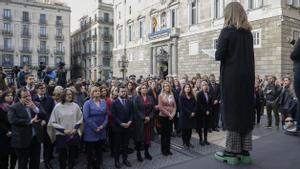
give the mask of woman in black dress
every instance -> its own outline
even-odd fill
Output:
[[[182,131],[182,137],[184,148],[188,149],[194,147],[190,142],[191,137],[192,133],[192,129],[196,127],[196,99],[192,89],[192,86],[189,84],[187,84],[183,86],[183,90],[181,93],[180,97],[180,101],[179,101],[181,105],[180,108],[179,123],[179,127]]]

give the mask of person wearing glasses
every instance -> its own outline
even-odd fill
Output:
[[[82,112],[80,108],[77,104],[73,102],[73,93],[71,89],[67,88],[68,89],[64,89],[61,95],[61,102],[56,105],[53,110],[50,117],[47,128],[47,131],[50,138],[57,150],[59,155],[59,163],[60,169],[64,169],[68,166],[69,169],[72,169],[74,166],[74,161],[76,156],[76,152],[77,148],[80,143],[81,130],[83,121],[83,117]]]
[[[0,104],[0,147],[1,151],[0,156],[0,168],[3,169],[14,169],[16,165],[17,158],[15,152],[11,146],[11,134],[12,136],[11,126],[7,118],[7,115],[9,107],[13,104],[13,95],[11,92],[5,91],[7,92],[3,92],[2,98],[4,103]]]
[[[50,162],[53,157],[53,146],[49,137],[47,133],[47,125],[53,109],[55,105],[55,103],[52,97],[47,95],[46,92],[46,84],[42,82],[41,82],[36,85],[37,94],[35,98],[34,99],[35,102],[39,103],[41,108],[45,111],[46,115],[46,118],[43,122],[42,120],[42,125],[44,134],[43,145],[43,156],[45,169],[51,169],[53,168],[50,163]]]
[[[17,92],[17,96],[20,101],[15,103],[9,107],[8,113],[7,117],[12,129],[11,141],[11,145],[15,150],[17,155],[18,161],[18,169],[26,169],[29,162],[29,169],[39,169],[40,163],[40,159],[41,143],[43,138],[43,134],[42,130],[41,121],[45,119],[45,115],[43,111],[32,101],[32,98],[28,89],[22,86]]]

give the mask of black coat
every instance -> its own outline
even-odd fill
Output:
[[[120,132],[124,129],[121,125],[121,123],[126,123],[133,120],[133,108],[132,101],[128,99],[126,99],[126,103],[125,106],[123,106],[119,99],[117,99],[113,101],[111,107],[111,111],[113,122],[113,126],[112,128],[114,132]]]
[[[40,107],[42,107],[46,114],[45,118],[46,120],[46,122],[48,122],[50,118],[52,111],[55,106],[55,102],[52,97],[45,95],[45,96],[42,100],[37,96],[33,99],[34,101],[39,103],[40,105]]]
[[[0,109],[0,146],[1,152],[2,154],[6,154],[9,153],[10,149],[10,138],[6,136],[7,132],[11,131],[11,127],[8,121],[7,116],[7,110],[5,110],[1,108]]]
[[[22,103],[18,102],[9,107],[8,115],[8,120],[11,126],[12,131],[11,142],[11,146],[15,148],[28,148],[30,145],[31,141],[33,137],[33,130],[31,129],[34,129],[36,134],[37,139],[41,142],[43,138],[43,134],[42,130],[41,123],[36,123],[30,124],[30,119],[34,117],[35,113],[31,110],[31,116],[33,117],[28,117],[28,114],[25,108],[26,108]],[[45,119],[45,115],[43,111],[40,109],[38,116],[41,120]]]
[[[255,69],[254,56],[253,41],[252,32],[241,29],[237,29],[234,27],[224,27],[219,37],[215,58],[216,60],[221,61],[220,74],[221,96],[221,111],[222,117],[224,124],[225,129],[231,131],[240,132],[244,133],[253,130],[254,108],[255,101],[254,97],[255,75]]]
[[[192,112],[195,113],[196,113],[196,100],[195,98],[191,98],[189,99],[185,96],[180,96],[179,101],[179,102],[181,106],[178,107],[180,107],[179,124],[179,128],[184,129],[192,129],[196,128],[196,116],[192,117],[191,116]]]
[[[142,96],[136,96],[133,101],[134,105],[133,123],[134,129],[134,140],[138,142],[143,142],[144,138],[144,128],[145,114],[145,110],[144,101]],[[148,96],[147,97],[148,101],[150,102],[151,108],[149,118],[150,116],[150,120],[152,120],[155,114],[155,106],[152,97]],[[148,122],[151,123],[152,121]]]
[[[197,113],[197,129],[201,129],[202,128],[207,129],[211,128],[212,112],[212,99],[210,95],[208,93],[208,101],[207,101],[203,91],[200,91],[197,95],[196,109]],[[210,112],[209,113],[207,116],[206,112]]]
[[[291,56],[291,59],[295,62],[300,63],[300,40],[298,39],[294,47],[293,53],[292,51],[290,58]]]

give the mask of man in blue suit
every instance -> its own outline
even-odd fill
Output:
[[[113,119],[113,126],[112,128],[115,140],[114,149],[115,163],[115,167],[119,169],[121,166],[119,159],[120,154],[122,153],[123,163],[125,165],[128,167],[132,167],[130,163],[127,159],[127,152],[129,141],[130,132],[130,128],[132,123],[132,114],[133,108],[132,103],[131,101],[127,99],[127,92],[125,86],[120,86],[118,89],[119,94],[119,98],[112,102],[111,109],[111,111]]]

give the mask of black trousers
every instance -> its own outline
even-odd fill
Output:
[[[128,148],[130,133],[130,129],[123,129],[120,131],[115,131],[113,132],[114,142],[115,140],[113,147],[114,145],[114,155],[115,161],[117,161],[119,162],[120,155],[122,155],[123,162],[125,160],[127,160],[128,154]]]
[[[39,142],[38,141],[36,137],[33,137],[30,146],[27,148],[16,148],[15,150],[17,155],[18,161],[18,169],[27,169],[27,166],[29,162],[29,169],[39,169],[40,163],[40,159],[41,143]]]
[[[170,118],[168,117],[160,117],[161,133],[161,151],[162,153],[166,153],[170,152],[171,137],[172,125],[172,121],[168,119]]]
[[[214,105],[212,109],[212,128],[214,129],[219,128],[220,111],[219,105]]]
[[[207,140],[208,129],[206,128],[199,128],[201,129],[197,129],[197,134],[198,132],[199,138],[200,140],[198,141],[203,141],[203,137],[204,137],[204,141],[208,141]]]
[[[48,130],[44,130],[45,134],[44,132],[43,149],[44,147],[43,154],[44,162],[47,163],[49,163],[53,157],[53,145],[46,131]]]
[[[7,137],[6,134],[1,134],[0,137],[0,169],[14,169],[16,165],[17,157],[15,151],[10,145],[10,138]]]
[[[259,103],[257,104],[256,105],[255,109],[256,123],[259,124],[260,123],[261,115],[261,104]],[[254,125],[255,123],[255,118],[254,120]]]
[[[60,169],[65,169],[67,166],[68,164],[68,169],[72,169],[74,166],[75,157],[76,157],[77,146],[71,145],[66,145],[65,147],[61,148],[58,149],[59,159],[59,163]]]
[[[87,160],[87,169],[95,169],[99,167],[101,165],[103,165],[103,159],[102,155],[103,145],[105,144],[105,140],[98,140],[100,141],[92,142],[86,142]]]
[[[114,135],[112,129],[112,127],[108,127],[108,137],[109,143],[111,154],[112,156],[114,153]]]
[[[268,125],[268,126],[272,126],[272,111],[273,111],[275,119],[275,126],[279,126],[279,120],[280,122],[278,109],[277,105],[272,104],[268,104],[268,102],[266,106],[267,111]]]
[[[191,137],[192,133],[192,129],[182,129],[182,136],[183,144],[189,146],[190,144]]]

